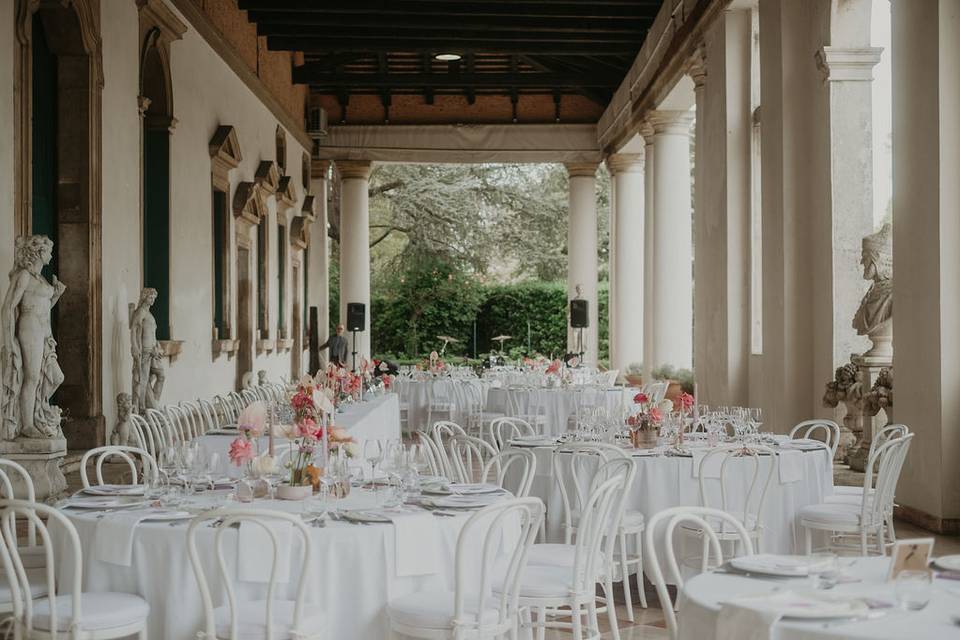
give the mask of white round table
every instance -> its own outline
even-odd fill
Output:
[[[330,520],[325,528],[310,527],[313,555],[306,586],[307,602],[327,612],[327,638],[364,640],[389,637],[386,606],[390,600],[426,588],[453,589],[455,551],[458,536],[471,511],[452,517],[435,516],[439,543],[433,549],[439,570],[429,575],[397,575],[394,524],[359,525]],[[135,529],[130,567],[99,560],[94,542],[97,535],[98,513],[70,509],[65,511],[78,532],[82,547],[83,588],[88,591],[117,591],[141,595],[150,605],[149,636],[156,639],[192,640],[204,621],[200,594],[186,551],[187,520],[171,526],[168,522],[141,522]],[[217,582],[213,542],[216,529],[203,526],[198,532],[198,549],[209,578],[215,607],[226,603],[224,587]],[[234,582],[239,601],[265,598],[266,584],[257,582]],[[346,510],[373,506],[371,492],[354,488],[350,496],[335,505]],[[290,561],[288,582],[278,586],[277,597],[293,599],[301,568]],[[302,513],[305,503],[264,500],[256,500],[248,506]],[[238,531],[225,531],[224,556],[229,565],[236,562]],[[56,557],[63,557],[69,547],[62,528],[51,527]],[[57,584],[70,585],[70,568],[64,562],[58,565]],[[297,558],[298,537],[294,535],[290,558]],[[218,492],[213,492],[203,495],[213,502]],[[479,576],[479,566],[470,569]]]
[[[775,475],[764,504],[761,518],[763,526],[762,551],[773,553],[792,553],[802,547],[802,532],[796,522],[796,514],[805,506],[818,503],[833,492],[832,466],[827,450],[821,450],[807,452],[791,451],[788,455],[794,459],[794,470],[799,472],[790,477],[786,473],[782,478]],[[700,506],[700,480],[694,473],[694,458],[661,455],[634,455],[637,471],[632,490],[627,499],[627,508],[640,511],[648,519],[661,510],[676,506]],[[537,460],[536,474],[531,494],[544,500],[547,507],[547,536],[549,541],[562,542],[563,509],[561,495],[553,474],[552,458],[555,447],[534,447]],[[727,511],[743,510],[743,499],[752,477],[752,469],[748,459],[731,459],[728,480]],[[708,487],[712,482],[718,485],[717,480],[707,480]]]
[[[588,406],[598,406],[604,408],[610,416],[618,416],[628,399],[627,394],[634,390],[621,387],[605,388],[574,386],[575,387],[545,388],[506,387],[490,389],[487,394],[487,410],[512,415],[511,407],[517,407],[520,415],[532,415],[536,413],[543,416],[542,434],[557,436],[567,432],[570,418],[578,413],[578,408]]]
[[[943,640],[960,639],[960,628],[952,621],[960,609],[960,584],[953,580],[935,579],[930,603],[924,610],[909,612],[898,609],[877,610],[876,616],[866,620],[829,622],[817,621],[781,620],[775,624],[770,637],[779,640],[854,639],[874,640],[931,639]],[[752,577],[721,573],[705,573],[688,580],[684,586],[678,602],[679,640],[697,640],[715,637],[720,603],[733,598],[771,593],[775,590],[810,590],[808,578],[793,579]],[[861,581],[836,586],[827,593],[842,596],[862,596],[891,603],[896,603],[893,584],[886,582],[890,559],[879,557],[857,559],[845,572]]]

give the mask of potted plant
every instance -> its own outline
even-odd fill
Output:
[[[639,449],[651,449],[658,445],[660,425],[663,415],[660,409],[653,405],[649,397],[644,393],[640,392],[633,397],[634,409],[625,421],[630,430],[630,437],[633,447]]]
[[[678,369],[671,365],[665,364],[654,370],[652,375],[655,379],[668,382],[668,386],[665,398],[672,400],[676,399],[683,393],[693,394],[694,388],[694,379],[693,372],[688,369]]]
[[[636,362],[629,364],[626,369],[625,378],[629,386],[639,387],[643,385],[643,381],[642,372],[643,368],[642,363]]]

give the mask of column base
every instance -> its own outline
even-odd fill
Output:
[[[0,441],[0,457],[15,461],[26,469],[33,481],[37,501],[42,502],[56,500],[67,490],[67,484],[61,468],[67,449],[67,442],[65,438],[40,439],[28,438],[19,438],[13,441]],[[15,474],[8,474],[13,486],[14,493],[17,498],[26,498],[26,488]]]

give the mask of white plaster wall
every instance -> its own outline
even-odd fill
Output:
[[[13,166],[14,156],[13,133],[13,115],[14,99],[13,94],[14,48],[15,39],[14,30],[11,26],[14,22],[14,0],[0,0],[0,25],[7,25],[0,30],[0,213],[0,253],[0,301],[5,294],[8,283],[7,273],[12,266],[14,242],[14,185]]]

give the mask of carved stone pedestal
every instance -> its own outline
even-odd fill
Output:
[[[56,499],[66,491],[67,483],[61,469],[67,450],[66,438],[38,439],[20,438],[13,441],[0,441],[0,457],[12,460],[23,466],[32,478],[36,493],[36,499],[41,502],[51,499]],[[15,474],[9,474],[16,498],[25,498],[27,493]]]
[[[847,455],[847,462],[853,470],[863,472],[865,471],[873,436],[876,432],[888,423],[892,417],[883,412],[872,416],[867,414],[861,409],[855,409],[858,418],[856,426],[853,430],[858,439]],[[881,370],[892,367],[892,355],[888,356],[882,355],[878,356],[865,354],[861,356],[857,355],[851,356],[851,362],[858,367],[859,382],[864,394],[872,388]]]

